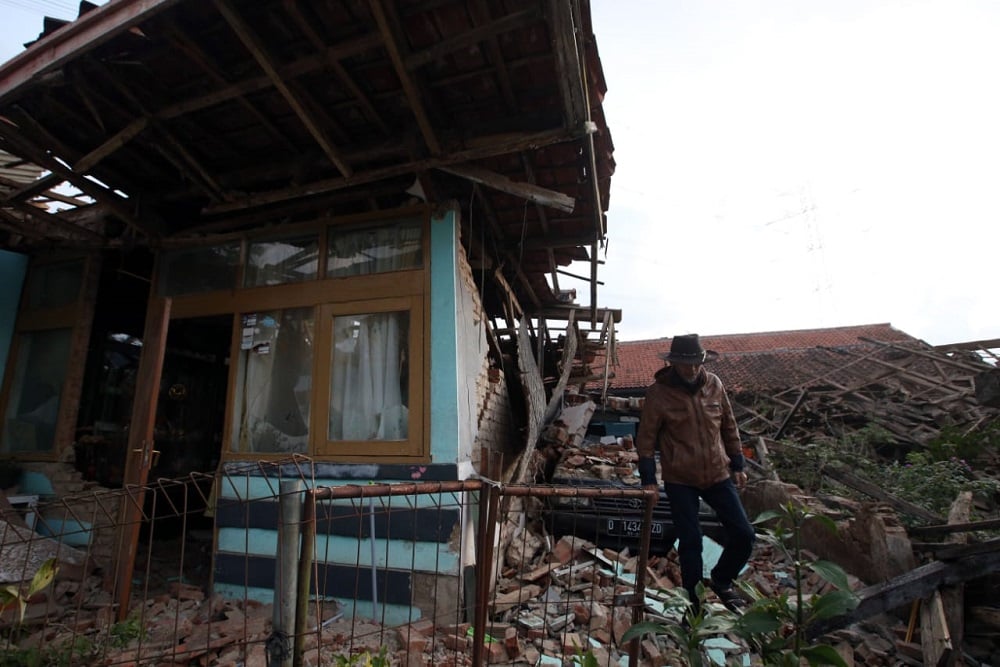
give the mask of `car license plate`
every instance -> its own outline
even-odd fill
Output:
[[[607,519],[606,522],[607,533],[612,536],[631,537],[641,537],[643,522],[638,520],[612,519]],[[651,522],[651,536],[655,537],[664,535],[664,524],[661,522]]]

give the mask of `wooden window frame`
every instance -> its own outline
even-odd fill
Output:
[[[64,376],[63,386],[59,388],[60,400],[51,450],[45,451],[12,451],[6,447],[0,451],[0,458],[29,461],[54,461],[63,459],[66,448],[72,445],[76,429],[76,421],[82,387],[82,371],[79,367],[85,363],[87,343],[91,332],[100,262],[100,258],[94,254],[86,255],[55,253],[50,256],[33,260],[29,263],[21,293],[21,301],[0,388],[0,420],[6,419],[15,371],[22,353],[23,336],[42,331],[67,330],[70,334],[70,349]],[[38,277],[38,272],[54,264],[81,263],[81,281],[73,302],[58,306],[30,306],[28,295]]]
[[[421,334],[424,330],[424,300],[422,294],[374,300],[327,304],[320,307],[316,319],[316,338],[314,350],[314,368],[310,431],[315,455],[345,461],[365,461],[375,457],[387,457],[397,461],[425,460],[428,454],[425,426],[426,404],[424,390],[427,366],[425,362],[427,347],[425,337]],[[407,350],[409,368],[407,394],[409,414],[406,440],[328,440],[328,429],[331,393],[330,387],[333,344],[333,318],[346,315],[395,312],[407,312],[409,319],[409,336]]]
[[[323,219],[307,225],[294,225],[284,230],[287,234],[276,235],[274,229],[244,234],[236,285],[242,285],[248,244],[258,239],[277,240],[284,237],[300,236],[314,229],[319,233],[319,277],[314,280],[270,286],[244,287],[172,297],[171,320],[230,314],[233,319],[233,337],[230,344],[230,362],[221,461],[276,460],[287,458],[289,453],[234,451],[233,414],[240,340],[240,317],[245,313],[313,306],[317,332],[313,362],[313,389],[310,408],[310,445],[307,455],[324,461],[345,462],[426,463],[430,461],[429,427],[430,343],[430,207],[421,206],[339,220]],[[381,312],[406,309],[410,314],[409,429],[406,441],[341,441],[330,443],[326,441],[329,398],[329,348],[322,343],[326,314]],[[420,268],[336,278],[324,278],[329,230],[332,224],[347,229],[356,224],[368,226],[382,222],[389,224],[401,218],[417,216],[422,219],[422,264]],[[159,294],[158,285],[153,284],[152,293]],[[386,308],[392,302],[400,307]],[[204,245],[214,245],[210,239]]]

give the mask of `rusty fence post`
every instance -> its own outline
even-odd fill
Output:
[[[484,482],[480,494],[479,511],[480,547],[477,556],[477,581],[473,635],[472,666],[477,667],[484,664],[483,649],[485,642],[487,615],[491,588],[496,524],[502,489]]]

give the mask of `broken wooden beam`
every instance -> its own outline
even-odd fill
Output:
[[[902,513],[939,524],[944,522],[943,518],[918,505],[906,501],[886,492],[880,487],[845,470],[833,465],[823,467],[821,473],[849,487],[889,504]]]
[[[926,598],[942,586],[976,579],[994,573],[1000,565],[1000,551],[992,551],[962,557],[950,562],[936,561],[879,584],[868,587],[857,592],[860,600],[858,606],[850,613],[816,623],[807,630],[807,635],[813,639],[873,616],[899,608],[916,600]]]

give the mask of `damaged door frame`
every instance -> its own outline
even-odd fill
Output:
[[[145,499],[145,487],[150,469],[155,462],[154,458],[159,452],[155,449],[154,434],[156,411],[166,347],[167,334],[170,320],[171,298],[152,297],[147,310],[131,417],[123,485],[125,492],[119,512],[119,532],[116,537],[115,582],[118,591],[116,617],[119,622],[124,621],[130,609],[131,586]]]

